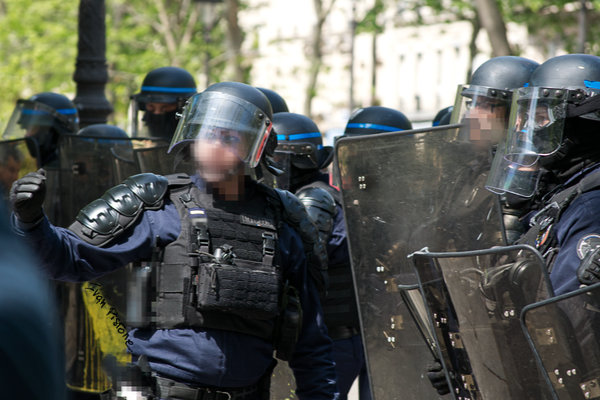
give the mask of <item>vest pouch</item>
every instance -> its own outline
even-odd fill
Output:
[[[199,265],[197,280],[197,310],[202,311],[215,311],[229,313],[252,319],[267,320],[275,317],[278,313],[279,277],[276,268],[266,269],[262,264],[236,260],[236,265],[228,264],[208,263]]]

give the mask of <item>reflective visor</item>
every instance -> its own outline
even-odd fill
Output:
[[[251,168],[256,167],[259,162],[272,126],[271,122],[265,113],[253,104],[237,97],[222,93],[209,91],[197,94],[191,97],[185,108],[170,146],[169,153],[175,147],[181,144],[197,140],[213,143],[217,141],[222,145],[229,148],[246,164]]]
[[[498,194],[512,193],[518,196],[529,198],[534,195],[539,180],[540,174],[538,162],[539,156],[524,155],[520,156],[514,155],[510,158],[506,157],[505,150],[505,145],[502,144],[498,146],[485,187],[492,192]]]
[[[555,89],[536,87],[519,88],[513,97],[505,152],[508,158],[515,160],[525,155],[547,156],[557,151],[561,144],[563,136],[564,121],[566,116],[568,91],[564,89]]]
[[[76,109],[61,109],[57,110],[40,102],[19,99],[17,102],[8,124],[2,136],[3,139],[16,139],[32,135],[34,128],[54,126],[55,122],[59,122],[75,131],[75,125],[79,121],[76,119],[70,119],[69,116],[78,114]]]
[[[469,114],[476,110],[488,113],[496,113],[501,109],[504,114],[510,105],[512,92],[508,90],[503,90],[477,85],[459,85],[457,91],[454,107],[451,116],[450,124],[455,124],[462,123],[464,119],[469,117]]]

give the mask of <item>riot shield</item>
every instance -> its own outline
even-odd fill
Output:
[[[439,397],[426,376],[427,367],[431,362],[436,351],[428,321],[422,319],[423,301],[414,293],[418,281],[408,255],[426,246],[438,251],[481,249],[504,244],[499,201],[484,186],[492,158],[490,145],[466,141],[459,132],[460,124],[432,128],[338,139],[336,143],[337,178],[342,194],[353,271],[369,373],[374,399],[431,399]]]
[[[552,295],[552,290],[542,257],[534,248],[522,245],[463,252],[431,253],[427,251],[416,252],[412,256],[423,296],[428,307],[431,326],[435,326],[435,338],[442,363],[448,373],[447,378],[457,398],[484,399],[552,399],[553,395],[547,380],[536,364],[534,355],[521,328],[520,317],[522,310],[528,305]]]
[[[61,194],[62,212],[61,224],[67,225],[73,222],[77,212],[88,203],[98,198],[108,189],[120,183],[128,177],[143,172],[161,173],[159,166],[168,164],[166,150],[163,152],[156,150],[164,142],[147,139],[107,138],[76,136],[62,136],[59,141]],[[147,149],[152,155],[144,158],[145,163],[138,163],[141,157],[135,158],[138,153],[143,154]],[[151,170],[156,165],[157,171]],[[142,166],[148,169],[142,170]]]
[[[38,167],[35,155],[28,150],[31,145],[26,139],[17,139],[15,140],[0,141],[0,192],[4,200],[8,200],[8,194],[13,182],[30,172],[36,171]]]
[[[128,340],[127,331],[121,312],[126,306],[128,274],[132,268],[123,268],[90,282],[82,284],[70,283],[57,284],[64,319],[67,369],[67,384],[72,390],[86,392],[100,393],[109,389],[111,385],[109,378],[103,367],[108,358],[124,363],[130,359],[126,351]],[[140,139],[75,136],[62,136],[59,140],[59,166],[48,170],[46,175],[52,178],[53,184],[48,189],[57,194],[54,216],[51,221],[58,225],[69,226],[74,220],[80,209],[92,201],[102,196],[105,191],[120,183],[128,177],[141,172],[134,158],[134,150],[156,146],[152,140]]]
[[[600,283],[592,286],[586,286],[576,291],[527,306],[523,311],[522,321],[527,335],[540,363],[540,369],[544,371],[559,399],[564,400],[587,399],[600,399]]]

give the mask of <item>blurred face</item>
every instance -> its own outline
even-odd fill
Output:
[[[474,141],[491,141],[493,144],[498,143],[506,127],[507,121],[507,117],[508,103],[480,96],[468,104],[468,110],[465,116],[465,121],[469,125],[470,139]]]
[[[238,174],[240,170],[243,170],[243,163],[239,155],[239,149],[244,148],[244,138],[238,131],[216,128],[211,128],[211,132],[200,139],[195,140],[192,145],[193,154],[196,162],[198,171],[205,181],[212,183],[220,182],[226,180],[232,176]]]

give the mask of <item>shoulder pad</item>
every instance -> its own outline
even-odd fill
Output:
[[[283,213],[282,218],[298,230],[304,241],[311,243],[317,240],[316,237],[317,231],[312,223],[304,206],[295,195],[288,191],[279,189],[275,189],[276,193],[277,193],[282,204]]]
[[[93,201],[80,210],[75,222],[68,228],[85,241],[96,246],[105,246],[136,221],[144,209],[157,209],[162,207],[168,185],[166,177],[148,173],[133,176],[126,179],[123,184],[118,185],[106,191],[101,198]]]
[[[128,178],[123,182],[133,193],[143,201],[146,206],[151,207],[156,206],[161,207],[157,203],[161,203],[168,186],[168,180],[163,176],[150,173],[143,173],[141,174],[135,175]]]
[[[311,183],[300,188],[296,193],[298,193],[304,189],[313,188],[319,188],[324,190],[328,192],[334,199],[337,204],[342,205],[342,197],[340,191],[334,187],[322,181],[318,180]]]
[[[301,189],[296,195],[305,207],[309,216],[319,231],[320,238],[324,243],[328,242],[334,227],[334,221],[337,211],[336,203],[333,197],[325,189],[318,187],[306,187]]]
[[[336,211],[336,205],[335,200],[331,194],[326,190],[322,188],[318,187],[306,187],[301,189],[296,193],[296,197],[300,200],[307,209],[310,207],[317,207],[333,216],[335,215]]]
[[[282,216],[283,220],[292,226],[299,234],[302,240],[306,255],[309,273],[316,284],[318,290],[322,296],[325,296],[328,284],[328,276],[327,272],[328,258],[327,251],[324,243],[320,240],[318,231],[311,219],[306,209],[302,203],[298,198],[288,191],[279,189],[275,189],[282,204]]]

